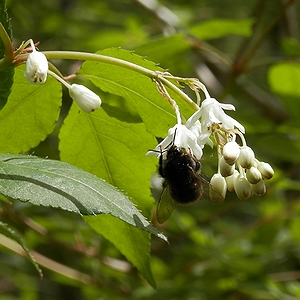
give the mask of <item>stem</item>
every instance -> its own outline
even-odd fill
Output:
[[[5,51],[5,52],[4,56],[6,60],[12,61],[13,55],[13,47],[10,38],[1,22],[0,23],[0,37],[4,45]]]
[[[68,83],[62,78],[52,71],[50,70],[49,70],[46,72],[54,77],[60,82],[67,88],[70,89],[71,87],[72,86]]]
[[[154,81],[159,81],[171,90],[181,98],[194,109],[197,110],[199,109],[198,105],[187,95],[184,92],[158,72],[154,71],[148,69],[130,62],[121,59],[103,55],[99,54],[81,52],[63,51],[44,51],[43,53],[46,55],[47,59],[61,59],[84,60],[95,61],[109,64],[125,68],[139,73],[143,75],[148,77]]]

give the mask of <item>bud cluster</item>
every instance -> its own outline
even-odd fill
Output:
[[[87,112],[91,112],[99,108],[101,104],[101,100],[99,96],[86,87],[82,85],[74,84],[71,85],[62,78],[55,73],[49,70],[48,66],[48,62],[46,56],[41,52],[37,51],[34,44],[31,38],[25,45],[30,43],[32,50],[32,52],[28,55],[26,63],[26,69],[24,75],[30,83],[45,83],[47,78],[47,74],[50,74],[68,88],[70,96],[78,105],[83,111]]]
[[[272,178],[274,174],[272,167],[267,163],[259,161],[255,157],[254,151],[248,146],[247,146],[244,138],[239,131],[239,134],[242,138],[243,145],[241,147],[235,140],[236,136],[224,144],[219,146],[220,151],[219,156],[218,173],[214,175],[210,183],[219,190],[223,192],[227,189],[232,192],[235,192],[240,199],[247,199],[254,195],[262,195],[266,193],[266,187],[264,181]],[[215,177],[224,179],[221,183],[221,179],[216,180]],[[233,133],[231,132],[230,136],[232,137]]]

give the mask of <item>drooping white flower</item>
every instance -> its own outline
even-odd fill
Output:
[[[76,84],[72,84],[69,88],[69,93],[71,97],[78,105],[83,111],[87,112],[91,112],[99,108],[101,104],[101,100],[99,96],[86,87],[82,85]]]
[[[203,149],[205,142],[209,139],[209,135],[206,135],[204,140],[201,134],[201,125],[197,117],[199,111],[195,112],[187,121],[185,125],[180,124],[176,124],[174,127],[170,128],[168,132],[168,136],[161,142],[156,146],[154,151],[147,151],[146,155],[160,156],[160,151],[166,148],[173,143],[175,146],[184,148],[190,151],[192,155],[194,155],[199,161],[203,154]]]
[[[239,129],[243,134],[245,131],[244,126],[231,117],[225,114],[224,110],[235,110],[234,106],[230,104],[223,104],[219,102],[213,98],[206,98],[202,103],[200,109],[200,115],[202,118],[201,125],[202,123],[202,132],[206,132],[211,125],[216,124],[221,124],[222,127],[227,130],[231,130],[235,128],[235,127]]]
[[[48,69],[48,62],[46,57],[43,53],[36,50],[32,40],[30,40],[31,45],[32,47],[32,51],[28,56],[26,63],[26,69],[24,75],[29,82],[32,83],[43,83],[46,81]]]

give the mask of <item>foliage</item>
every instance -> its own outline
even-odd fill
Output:
[[[119,299],[123,298],[138,299],[296,299],[300,298],[299,173],[299,80],[299,2],[262,0],[252,1],[153,1],[156,5],[150,7],[146,1],[60,1],[6,2],[8,13],[2,0],[0,20],[10,37],[12,28],[15,48],[28,38],[40,41],[39,48],[63,74],[77,73],[71,79],[75,82],[82,83],[101,96],[102,108],[90,114],[82,112],[57,81],[49,77],[44,85],[30,85],[24,77],[24,66],[13,67],[8,64],[0,65],[1,91],[0,134],[2,139],[0,161],[1,210],[0,217],[0,273],[1,299]],[[275,170],[275,176],[267,185],[267,195],[242,201],[232,193],[227,194],[224,204],[218,205],[202,202],[178,208],[163,226],[152,220],[157,229],[148,223],[154,203],[149,190],[151,174],[156,171],[157,159],[144,156],[148,149],[154,149],[157,138],[165,138],[168,129],[176,124],[176,117],[170,105],[156,90],[155,75],[167,71],[179,77],[198,77],[206,85],[213,97],[224,103],[233,103],[236,108],[234,117],[245,126],[248,143],[255,151],[258,158],[271,163]],[[68,53],[55,56],[57,50],[85,51],[131,63],[146,70],[144,74],[117,64],[88,60],[80,66],[76,54],[73,60],[66,60]],[[179,96],[180,85],[174,82],[166,88],[178,104],[184,116],[189,117],[194,110]],[[202,164],[207,176],[217,170],[209,149],[205,149]],[[1,43],[1,59],[8,46]],[[183,91],[192,98],[192,93],[185,87]],[[40,268],[44,279],[40,280]]]

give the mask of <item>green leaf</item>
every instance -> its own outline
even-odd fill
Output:
[[[295,57],[299,57],[300,55],[300,42],[296,39],[289,37],[285,37],[287,38],[283,38],[281,42],[282,46],[282,47],[284,51],[287,55]]]
[[[165,37],[150,41],[138,47],[135,47],[135,52],[141,55],[143,55],[155,62],[160,62],[163,67],[171,67],[174,72],[174,68],[178,68],[178,64],[182,64],[186,66],[187,62],[181,59],[183,54],[188,51],[192,47],[185,35],[181,33],[178,33],[170,36],[165,36]]]
[[[149,215],[153,205],[153,200],[150,196],[150,177],[156,168],[157,159],[152,157],[145,157],[146,150],[155,146],[156,142],[152,135],[147,132],[143,123],[135,123],[137,119],[119,108],[105,104],[98,110],[90,114],[78,112],[78,107],[74,104],[65,120],[60,133],[60,143],[59,147],[62,160],[75,164],[79,167],[91,172],[115,185],[126,193],[144,214]],[[149,235],[118,221],[103,215],[95,217],[84,218],[95,230],[113,243],[128,260],[132,262],[151,285],[155,285],[150,267],[149,244]]]
[[[1,234],[13,240],[19,244],[24,250],[28,256],[29,259],[38,272],[41,278],[42,277],[43,277],[42,271],[34,258],[31,254],[29,250],[26,246],[24,242],[16,232],[5,223],[4,223],[0,221],[0,234]]]
[[[0,113],[0,133],[1,139],[0,152],[18,153],[26,151],[36,146],[42,141],[52,132],[59,117],[59,111],[61,104],[61,85],[57,81],[50,77],[44,84],[30,84],[24,77],[24,66],[16,68],[13,87],[7,103]]]
[[[140,272],[147,281],[154,287],[156,286],[151,269],[150,262],[150,254],[149,250],[150,246],[149,234],[125,223],[108,215],[102,215],[94,217],[92,216],[84,217],[85,221],[97,232],[113,243],[119,250]]]
[[[156,85],[151,79],[134,71],[124,68],[105,63],[90,61],[86,61],[82,66],[78,74],[79,76],[90,80],[98,87],[104,91],[120,96],[131,103],[136,110],[143,121],[148,131],[152,133],[156,136],[165,136],[169,127],[174,125],[176,121],[175,115],[171,108],[170,104],[161,95],[157,90]],[[151,70],[160,71],[164,71],[153,63],[129,51],[114,48],[112,49],[106,49],[97,53],[108,56],[119,58],[136,64]]]
[[[149,223],[123,193],[101,179],[95,176],[69,164],[58,161],[46,159],[42,159],[32,156],[0,154],[0,193],[6,196],[23,201],[27,201],[34,205],[49,206],[81,214],[110,214],[134,226],[138,227],[158,236],[163,239],[167,239],[153,227]]]
[[[252,32],[253,19],[243,19],[239,20],[233,19],[211,19],[207,21],[192,27],[189,31],[190,33],[199,39],[205,40],[212,39],[220,38],[229,35],[237,35],[241,36],[246,37],[250,36]]]
[[[125,191],[145,214],[149,214],[153,204],[153,200],[150,196],[149,188],[151,175],[156,169],[157,158],[151,157],[146,157],[145,154],[149,149],[154,148],[157,142],[152,135],[147,132],[143,123],[133,123],[137,120],[126,112],[104,103],[100,109],[90,114],[85,113],[78,111],[78,107],[74,104],[65,120],[59,135],[60,141],[59,147],[61,159],[92,173]]]
[[[5,68],[0,69],[0,83],[1,81],[0,90],[0,109],[2,109],[5,105],[7,101],[9,95],[11,91],[11,87],[13,83],[14,69],[15,68],[11,65],[5,65]],[[7,33],[10,38],[12,37],[11,27],[8,16],[6,7],[5,0],[1,0],[0,3],[0,21]],[[0,40],[0,59],[2,59],[4,55],[5,51],[4,45],[1,39]]]
[[[270,87],[274,93],[280,94],[282,100],[285,104],[289,111],[295,118],[296,123],[299,124],[298,119],[300,112],[299,100],[300,94],[300,88],[299,84],[300,80],[300,64],[292,62],[282,63],[274,65],[269,69],[268,76],[268,80]]]
[[[300,96],[300,84],[299,86],[300,78],[300,64],[293,62],[289,62],[285,63],[280,63],[272,66],[269,70],[268,79],[270,86],[274,92],[282,95],[286,95],[298,97]]]

